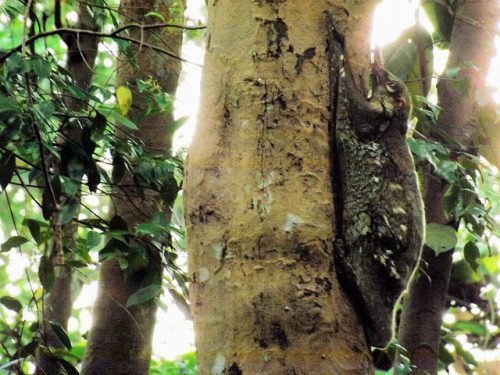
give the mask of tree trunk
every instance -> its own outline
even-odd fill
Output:
[[[456,17],[450,45],[450,54],[447,65],[447,69],[463,67],[458,79],[471,78],[472,85],[468,93],[461,93],[444,74],[440,79],[438,85],[438,104],[442,109],[437,126],[442,134],[448,134],[450,139],[444,140],[453,151],[455,142],[464,145],[470,153],[476,153],[477,147],[474,143],[479,130],[479,106],[477,102],[477,90],[483,88],[486,75],[493,50],[493,41],[499,9],[498,2],[487,0],[478,1],[468,0]],[[399,330],[400,344],[407,349],[411,362],[418,368],[411,374],[437,374],[438,352],[440,338],[440,329],[444,312],[449,278],[453,260],[453,250],[436,256],[431,249],[425,248],[420,266],[420,277],[416,278],[405,301]],[[425,178],[425,202],[427,223],[454,224],[455,219],[446,217],[443,208],[443,197],[447,186],[437,175],[429,171]],[[465,67],[471,62],[479,70]]]
[[[71,314],[74,296],[72,295],[73,275],[72,268],[65,265],[60,265],[56,267],[57,276],[49,296],[44,305],[44,318],[42,326],[42,333],[44,340],[43,345],[50,348],[38,348],[36,358],[37,374],[58,374],[62,371],[58,362],[57,357],[51,354],[51,348],[64,348],[63,344],[49,325],[48,321],[55,321],[66,329]],[[74,38],[67,39],[68,51],[67,69],[73,78],[76,86],[87,90],[92,79],[94,63],[97,53],[98,38],[81,35],[77,43]],[[81,4],[77,7],[79,19],[76,29],[94,30],[96,26],[92,17],[89,13],[86,5]],[[71,222],[63,227],[64,241],[72,251],[76,249],[75,238],[78,226]],[[81,145],[81,132],[75,127],[68,130],[63,130],[65,139],[61,139],[66,146],[71,148],[75,143]],[[78,111],[86,108],[86,103],[67,95],[65,101],[69,110]]]
[[[156,304],[152,302],[126,308],[128,298],[139,289],[146,275],[140,273],[128,278],[116,259],[110,259],[103,262],[99,275],[99,288],[93,314],[94,321],[87,347],[87,351],[82,373],[86,375],[102,375],[107,374],[122,375],[148,374],[152,347],[152,335],[155,322]],[[130,115],[133,119],[147,108],[145,100],[136,88],[135,81],[152,77],[159,83],[163,90],[171,94],[175,93],[180,71],[180,61],[147,49],[138,47],[132,49],[139,71],[130,66],[124,55],[118,69],[118,86],[127,84],[133,88],[133,109]],[[144,201],[129,179],[113,192],[112,207],[115,214],[123,218],[130,229],[140,222],[148,222],[154,212],[161,210],[168,213],[176,195],[170,197],[169,203],[162,207],[163,200],[160,194],[146,189]],[[142,141],[145,150],[156,155],[170,156],[172,139],[169,129],[173,122],[172,113],[162,113],[157,115],[149,116],[137,123],[139,131],[129,135]],[[166,20],[171,19],[168,7],[155,1],[122,0],[120,6],[121,11],[126,15],[122,18],[127,22],[153,23],[154,18],[145,18],[146,13],[154,11],[162,14]],[[182,39],[182,32],[172,28],[163,30],[145,31],[142,36],[140,30],[133,31],[131,36],[149,43],[157,44],[160,39],[165,42],[167,49],[179,56]],[[160,259],[151,260],[146,273],[155,274],[157,283],[161,283],[161,273],[162,265]],[[122,137],[123,133],[117,134]]]
[[[340,289],[333,266],[333,198],[330,171],[328,126],[330,118],[325,11],[332,10],[346,35],[349,53],[358,77],[366,78],[369,66],[368,39],[372,12],[376,2],[311,1],[208,1],[209,20],[202,90],[203,94],[197,130],[189,154],[184,191],[188,240],[191,308],[195,326],[199,374],[367,374],[373,372],[370,356],[361,326],[345,293]]]

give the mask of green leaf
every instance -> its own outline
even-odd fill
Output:
[[[183,125],[189,120],[189,116],[183,116],[185,117],[181,117],[172,122],[168,129],[169,134],[172,135]]]
[[[4,96],[0,94],[0,113],[7,112],[19,112],[20,110],[19,106],[17,102],[11,98]]]
[[[68,375],[79,375],[79,373],[77,369],[69,362],[63,359],[59,358],[57,360],[62,366]]]
[[[447,366],[453,363],[454,363],[455,360],[452,354],[447,350],[443,344],[440,344],[439,349],[439,360],[445,364]]]
[[[458,240],[456,230],[452,227],[447,225],[443,225],[436,223],[429,223],[426,227],[426,233],[425,244],[434,250],[435,254],[438,255],[454,248]]]
[[[73,349],[72,348],[71,342],[65,330],[60,323],[55,321],[49,320],[49,324],[56,335],[63,345],[69,350]]]
[[[40,232],[40,222],[36,220],[32,219],[26,219],[23,221],[23,225],[27,225],[31,235],[38,245],[39,244],[40,244],[41,239]]]
[[[50,292],[55,280],[55,276],[54,267],[51,260],[47,255],[43,255],[40,261],[38,273],[39,278],[41,283],[43,287],[46,291]]]
[[[419,25],[415,25],[403,31],[400,37],[394,42],[389,44],[384,48],[383,53],[385,61],[385,68],[402,80],[407,81],[407,86],[411,94],[426,97],[430,89],[433,72],[433,44],[432,37],[426,29]]]
[[[50,76],[51,69],[51,65],[49,61],[45,59],[40,58],[36,58],[32,60],[32,64],[33,70],[38,77],[39,80],[47,78]]]
[[[480,257],[480,253],[478,248],[474,242],[467,242],[467,243],[464,247],[464,257],[465,259],[474,271],[477,271],[477,269],[479,265],[477,261]]]
[[[162,14],[161,14],[157,12],[151,11],[146,14],[145,13],[145,17],[155,17],[161,20],[163,23],[166,22],[165,19]]]
[[[70,221],[77,216],[80,210],[80,200],[76,197],[69,197],[64,203],[61,207],[61,216],[60,220],[62,225],[66,224]]]
[[[97,247],[101,242],[102,236],[101,234],[94,231],[89,231],[87,235],[86,241],[88,249],[91,249]]]
[[[16,299],[12,297],[8,296],[2,296],[4,297],[0,297],[0,303],[10,310],[15,311],[13,312],[19,313],[22,309],[22,304]]]
[[[474,321],[469,321],[462,320],[455,322],[451,327],[451,329],[456,330],[465,331],[469,333],[484,337],[488,334],[486,327]]]
[[[12,179],[14,174],[16,166],[16,160],[15,156],[12,152],[6,151],[2,156],[0,160],[0,186],[4,191]]]
[[[161,285],[152,284],[140,289],[129,297],[125,306],[129,307],[147,302],[154,298],[159,296],[161,291]]]
[[[39,345],[39,340],[35,337],[31,342],[24,346],[19,350],[18,356],[21,358],[25,358],[30,355],[34,355]]]
[[[447,1],[425,0],[421,2],[425,13],[431,22],[437,34],[438,41],[450,42],[451,36],[455,15],[452,8]]]
[[[48,186],[45,186],[42,197],[42,212],[44,219],[49,220],[51,216],[55,211],[56,209],[53,201],[55,197],[56,203],[59,201],[61,193],[61,184],[59,176],[55,174],[52,178],[50,182],[51,183],[52,191],[54,194],[53,198],[51,191]]]
[[[126,160],[121,154],[117,154],[113,159],[112,181],[115,184],[119,184],[123,178],[125,174],[126,170],[127,172]]]
[[[14,236],[12,237],[11,237],[1,245],[1,249],[0,252],[6,252],[12,249],[13,248],[18,247],[25,243],[29,241],[28,239],[22,236]]]
[[[97,112],[92,122],[91,129],[91,137],[92,141],[97,142],[103,137],[107,125],[107,121],[106,119],[101,113]]]

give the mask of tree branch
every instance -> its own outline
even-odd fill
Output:
[[[14,53],[24,49],[28,45],[30,45],[39,39],[54,35],[74,34],[78,37],[81,35],[85,35],[104,38],[112,38],[124,40],[152,49],[184,62],[199,66],[201,65],[189,61],[165,49],[128,36],[119,35],[119,33],[129,29],[136,28],[143,30],[166,27],[179,28],[185,30],[198,30],[205,29],[205,26],[186,26],[168,23],[160,23],[147,25],[133,24],[125,25],[110,33],[99,32],[90,30],[86,30],[69,28],[59,28],[37,34],[23,41],[23,43],[13,48],[8,52],[0,56],[0,63],[2,63]]]

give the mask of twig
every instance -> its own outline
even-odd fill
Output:
[[[186,26],[168,23],[161,23],[159,24],[144,25],[134,24],[126,25],[110,33],[99,32],[97,31],[68,28],[61,28],[39,33],[23,41],[23,43],[0,56],[0,63],[3,63],[6,59],[19,50],[24,50],[25,46],[33,43],[39,39],[54,35],[68,34],[85,35],[104,38],[114,38],[128,41],[132,43],[144,46],[165,54],[182,62],[189,63],[201,67],[201,65],[187,60],[165,49],[142,41],[131,37],[119,35],[117,34],[131,28],[141,28],[142,30],[154,28],[168,27],[179,28],[187,30],[195,30],[204,29],[204,26],[196,27]]]

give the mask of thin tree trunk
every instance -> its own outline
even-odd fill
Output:
[[[157,306],[154,302],[126,308],[128,298],[139,289],[147,274],[140,273],[128,278],[116,259],[109,259],[102,264],[99,276],[99,288],[93,314],[94,323],[91,330],[82,372],[85,375],[121,375],[139,375],[148,374],[152,347],[152,337]],[[121,56],[121,62],[118,68],[118,85],[128,85],[133,89],[134,101],[130,117],[133,119],[147,108],[146,101],[135,87],[136,78],[145,80],[152,77],[159,83],[163,90],[171,94],[175,93],[180,71],[180,61],[147,49],[133,48],[138,70],[129,65],[125,56]],[[146,189],[146,199],[142,200],[140,192],[132,187],[118,187],[113,193],[112,210],[125,220],[129,228],[133,228],[136,224],[149,221],[153,213],[162,210],[168,214],[175,198],[175,194],[168,198],[166,204],[162,206],[164,199],[161,195]],[[156,155],[170,156],[172,140],[169,128],[173,123],[172,113],[162,113],[141,119],[137,124],[140,130],[129,135],[141,141],[145,150]],[[125,22],[153,23],[156,18],[146,18],[145,15],[150,12],[161,13],[167,21],[171,15],[167,6],[152,0],[122,0],[120,6],[120,11],[127,15],[123,17]],[[159,44],[159,39],[154,35],[160,35],[166,46],[173,53],[179,56],[183,34],[177,29],[165,29],[142,33],[137,30],[132,33],[134,37],[148,43]],[[161,282],[161,273],[162,265],[159,256],[149,262],[147,273],[156,275],[158,285]],[[123,185],[134,186],[131,180],[122,182]],[[119,136],[124,136],[120,131]]]
[[[454,141],[463,145],[472,153],[476,152],[474,141],[479,130],[479,107],[477,101],[477,89],[484,87],[485,78],[493,50],[493,40],[499,12],[498,1],[484,0],[479,1],[467,0],[456,18],[450,45],[450,54],[447,65],[447,69],[463,67],[458,79],[470,77],[472,85],[468,93],[461,93],[446,76],[441,77],[438,84],[438,104],[442,109],[437,126],[441,134],[448,134],[449,147],[453,150]],[[425,248],[420,266],[422,271],[411,287],[409,296],[405,300],[399,331],[400,344],[407,349],[412,363],[418,368],[411,374],[437,374],[440,331],[448,288],[448,284],[453,258],[453,250],[436,256],[431,249]],[[430,171],[425,178],[425,199],[427,223],[455,224],[455,219],[446,217],[443,208],[443,198],[446,188],[444,181]],[[478,70],[465,67],[471,62]]]
[[[203,95],[197,130],[189,153],[184,192],[188,241],[191,308],[195,326],[199,374],[368,374],[373,372],[370,356],[360,324],[347,297],[340,288],[334,273],[332,241],[334,237],[332,226],[333,210],[328,141],[329,105],[329,87],[325,11],[332,10],[346,34],[349,51],[358,77],[366,77],[369,66],[368,38],[372,13],[376,1],[323,1],[208,1],[207,45],[202,88]]]
[[[57,265],[56,270],[56,278],[49,296],[45,302],[42,330],[44,340],[43,345],[49,346],[50,348],[40,348],[37,352],[36,362],[37,366],[37,374],[58,374],[62,371],[56,357],[51,352],[51,348],[65,348],[48,323],[50,320],[56,322],[66,329],[71,314],[74,296],[72,295],[73,277],[72,269],[65,265]],[[71,37],[67,37],[68,52],[67,69],[71,75],[77,87],[87,90],[92,79],[94,63],[97,53],[98,38],[81,35],[78,41]],[[96,26],[92,17],[89,13],[86,5],[79,4],[77,9],[79,17],[77,29],[94,30]],[[64,241],[72,251],[76,249],[75,237],[78,226],[71,222],[63,227]],[[66,146],[72,148],[72,144],[81,144],[79,129],[72,128],[63,130],[65,139],[63,141]],[[78,111],[85,108],[86,102],[67,96],[65,101],[69,110]]]

